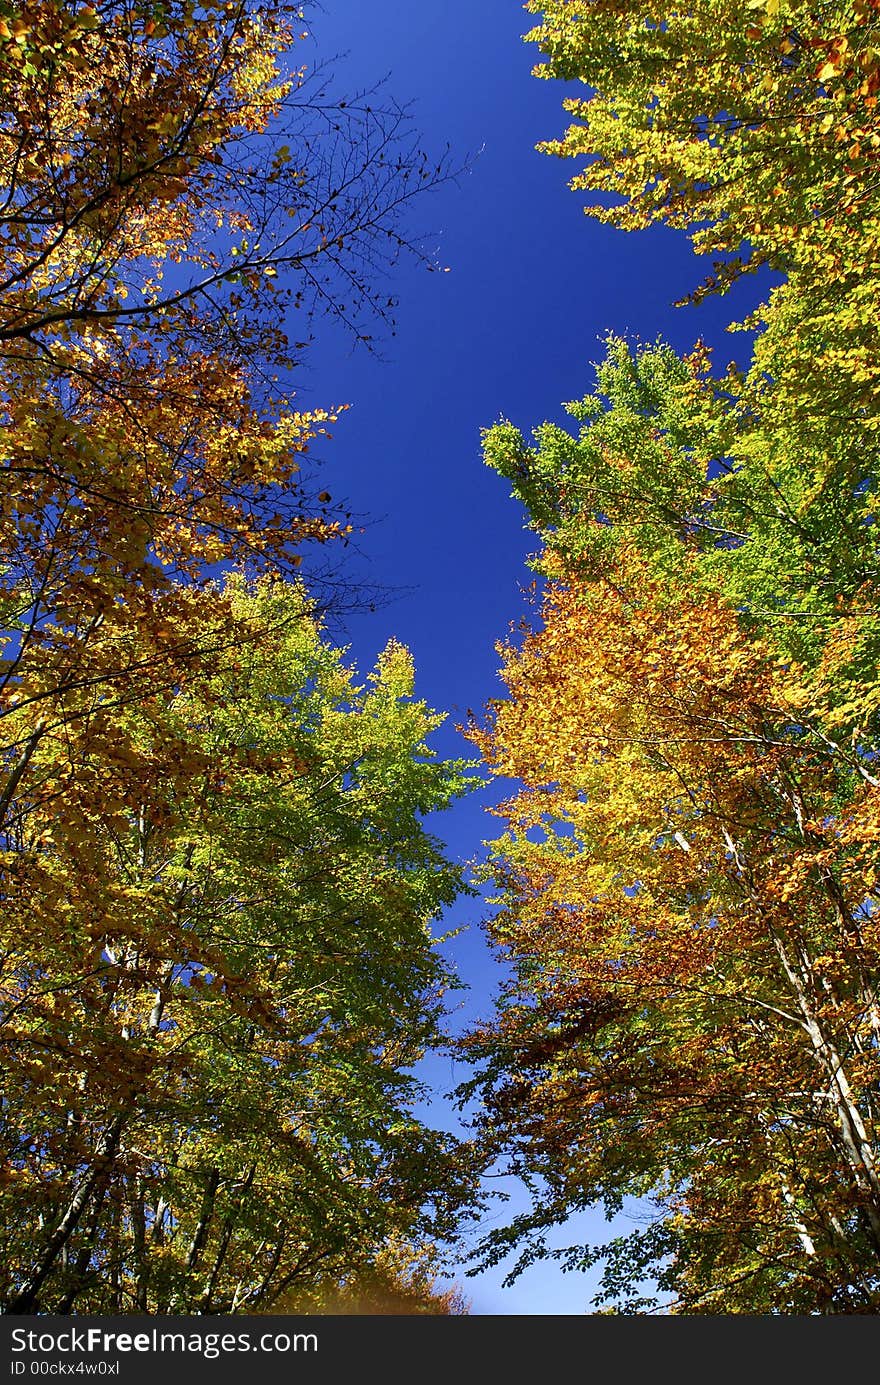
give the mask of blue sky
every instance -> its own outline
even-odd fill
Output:
[[[300,406],[350,403],[322,452],[328,491],[371,519],[348,570],[397,593],[377,610],[350,618],[345,639],[363,670],[392,635],[413,650],[418,694],[450,717],[434,743],[440,753],[457,757],[470,753],[454,726],[500,691],[496,645],[525,610],[526,556],[535,545],[504,482],[480,462],[479,430],[505,416],[527,432],[546,418],[564,421],[559,402],[585,394],[609,329],[649,341],[660,335],[684,351],[700,336],[716,348],[716,362],[745,358],[747,341],[723,329],[757,302],[758,281],[747,280],[725,299],[709,299],[698,308],[674,309],[671,304],[703,279],[710,265],[694,257],[685,235],[660,229],[628,236],[584,217],[582,199],[565,186],[575,167],[535,152],[535,143],[564,129],[561,86],[529,75],[538,51],[521,40],[532,21],[514,0],[452,0],[424,7],[397,0],[326,0],[309,12],[317,53],[338,56],[338,87],[368,86],[387,75],[389,93],[411,106],[425,147],[440,154],[448,143],[457,162],[473,155],[468,174],[426,197],[411,228],[429,230],[448,274],[403,264],[390,287],[400,300],[397,337],[384,343],[380,361],[325,326],[298,381]],[[532,1267],[511,1289],[502,1289],[503,1268],[464,1282],[475,1314],[573,1314],[589,1311],[590,1281],[547,1264]],[[470,990],[456,1023],[488,1013],[498,977],[478,930],[481,901],[465,900],[449,914],[448,926],[469,925],[449,949]],[[432,825],[458,860],[478,857],[494,826],[484,809],[495,793],[480,790]],[[608,1225],[599,1213],[560,1233],[559,1243],[605,1237]],[[438,1124],[451,1120],[439,1093],[466,1075],[447,1064],[435,1070]]]

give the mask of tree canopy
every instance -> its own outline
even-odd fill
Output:
[[[482,1065],[482,1138],[534,1187],[534,1208],[485,1242],[489,1263],[519,1246],[518,1270],[547,1251],[547,1230],[586,1205],[617,1211],[632,1197],[653,1205],[653,1219],[630,1238],[561,1253],[571,1267],[607,1262],[599,1302],[610,1312],[875,1313],[880,1291],[880,1213],[877,1134],[877,592],[874,439],[876,425],[877,5],[770,3],[653,8],[613,1],[529,5],[543,20],[530,35],[548,58],[538,75],[584,82],[588,94],[564,101],[573,125],[545,150],[583,162],[572,186],[594,194],[589,213],[628,230],[659,221],[691,232],[697,251],[718,257],[700,296],[763,264],[783,277],[748,323],[756,333],[750,366],[717,374],[702,343],[682,359],[669,347],[611,338],[592,393],[567,405],[573,427],[543,424],[529,441],[506,419],[485,432],[485,460],[509,479],[543,545],[534,560],[544,589],[535,629],[504,649],[505,696],[470,731],[492,773],[521,785],[498,810],[506,827],[491,856],[498,908],[489,932],[511,970],[496,1016],[471,1034],[468,1049]]]
[[[296,64],[300,10],[242,2],[90,5],[37,0],[0,9],[0,413],[2,417],[0,787],[0,1039],[7,1078],[0,1117],[3,1153],[0,1291],[4,1312],[247,1312],[373,1273],[392,1243],[413,1262],[452,1227],[473,1180],[458,1146],[417,1119],[413,1064],[439,1040],[444,993],[454,981],[432,931],[442,909],[465,886],[421,821],[464,789],[462,765],[437,763],[425,740],[441,721],[414,697],[410,655],[392,642],[363,686],[321,629],[322,586],[295,581],[305,550],[345,542],[352,526],[311,471],[307,451],[338,410],[296,408],[291,375],[319,313],[330,313],[362,340],[393,312],[383,275],[407,244],[405,210],[415,193],[446,175],[414,147],[404,112],[370,95],[336,98],[321,75]]]
[[[407,1072],[433,1041],[451,976],[431,940],[429,925],[462,884],[417,819],[462,790],[457,768],[432,762],[423,740],[439,720],[412,698],[412,665],[402,647],[388,648],[367,686],[361,688],[317,630],[295,588],[233,584],[232,611],[252,635],[185,687],[107,719],[98,706],[83,735],[44,738],[30,766],[43,791],[7,860],[3,1047],[10,1061],[3,1125],[9,1161],[3,1200],[5,1292],[12,1311],[231,1311],[266,1304],[287,1287],[312,1286],[377,1251],[389,1231],[425,1231],[430,1201],[453,1206],[456,1168],[452,1143],[424,1129],[411,1113],[418,1086]],[[34,1236],[36,1218],[53,1234]]]

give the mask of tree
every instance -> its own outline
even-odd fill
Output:
[[[400,218],[414,194],[448,171],[428,167],[409,142],[404,112],[363,99],[337,100],[304,69],[291,68],[297,10],[246,4],[77,7],[46,0],[16,12],[0,33],[0,181],[5,189],[0,219],[0,410],[5,431],[0,603],[6,620],[3,713],[10,713],[3,751],[7,774],[17,784],[43,726],[78,717],[83,698],[100,686],[125,697],[136,675],[161,682],[200,656],[199,628],[217,629],[207,596],[199,609],[197,590],[224,562],[291,574],[307,545],[346,537],[351,524],[301,471],[310,440],[323,431],[333,411],[301,412],[291,405],[288,374],[304,342],[289,344],[284,313],[327,310],[365,338],[364,315],[389,316],[388,299],[378,294],[380,273],[406,245]],[[140,633],[143,664],[133,669],[123,650],[134,626]]]
[[[436,1247],[429,1242],[416,1245],[391,1239],[368,1268],[345,1275],[341,1284],[324,1286],[319,1295],[303,1299],[295,1294],[279,1302],[274,1311],[297,1314],[312,1312],[328,1315],[398,1315],[462,1316],[469,1314],[469,1304],[458,1286],[444,1289],[437,1280],[441,1267]]]
[[[355,326],[364,312],[389,318],[373,274],[409,244],[401,233],[400,213],[422,186],[449,171],[442,161],[436,168],[413,148],[404,111],[364,93],[349,100],[335,97],[319,74],[291,62],[304,23],[299,6],[232,3],[127,5],[111,0],[97,7],[36,0],[0,22],[4,114],[0,140],[5,196],[2,217],[4,273],[2,342],[46,362],[64,356],[65,332],[86,333],[127,347],[132,358],[158,324],[160,343],[194,328],[200,341],[206,316],[227,354],[268,360],[287,354],[278,309],[292,299],[323,305]],[[263,319],[241,321],[242,306]]]
[[[799,668],[801,717],[816,711],[814,734],[864,772],[880,728],[875,721],[874,671],[878,654],[875,489],[866,457],[856,479],[831,465],[830,449],[810,445],[792,425],[743,412],[723,383],[711,378],[709,353],[700,346],[682,360],[664,343],[638,347],[610,336],[605,360],[596,368],[596,390],[564,406],[577,425],[576,434],[556,424],[542,423],[531,443],[507,420],[484,432],[485,460],[508,479],[544,546],[532,564],[542,573],[573,573],[590,580],[602,574],[623,538],[659,573],[676,575],[686,551],[692,581],[709,594],[722,589],[749,630],[772,643],[779,655]],[[853,741],[864,748],[862,756],[849,753]]]
[[[493,773],[522,780],[525,788],[498,810],[508,826],[493,860],[503,907],[491,931],[513,973],[497,1022],[471,1038],[471,1051],[488,1057],[485,1134],[521,1168],[545,1181],[533,1226],[562,1219],[571,1208],[599,1201],[615,1211],[625,1196],[653,1195],[664,1218],[654,1234],[660,1284],[684,1311],[875,1311],[877,1299],[880,1210],[874,1106],[878,958],[874,898],[876,794],[794,729],[783,676],[769,650],[743,637],[727,604],[687,590],[688,569],[676,594],[625,549],[594,584],[553,589],[544,608],[544,629],[505,657],[508,696],[477,740]],[[510,1248],[503,1234],[492,1248]]]
[[[504,653],[508,694],[472,732],[492,773],[521,781],[523,789],[498,810],[508,826],[491,859],[500,908],[489,930],[511,972],[497,1016],[469,1037],[468,1050],[483,1068],[467,1093],[481,1092],[487,1113],[477,1124],[488,1147],[533,1187],[535,1208],[487,1238],[483,1254],[493,1263],[519,1244],[517,1272],[546,1249],[546,1229],[596,1201],[612,1214],[630,1197],[653,1199],[657,1216],[649,1229],[603,1247],[570,1247],[565,1263],[583,1267],[607,1258],[602,1300],[639,1313],[663,1303],[680,1312],[874,1312],[878,1293],[876,836],[876,549],[869,488],[830,472],[810,443],[760,416],[743,422],[699,350],[682,362],[664,345],[636,350],[613,338],[594,393],[567,406],[579,433],[545,423],[531,445],[506,421],[485,433],[486,460],[510,479],[544,544],[534,564],[549,586],[541,611],[543,629]]]
[[[250,3],[85,4],[0,5],[0,409],[4,430],[0,536],[0,609],[3,619],[0,877],[4,909],[0,1033],[10,1077],[2,1111],[5,1213],[1,1260],[5,1311],[245,1311],[373,1264],[387,1241],[443,1237],[471,1180],[453,1143],[415,1120],[410,1067],[436,1036],[448,976],[428,927],[461,883],[418,821],[460,789],[460,768],[432,765],[423,740],[437,722],[411,695],[409,656],[390,646],[369,691],[357,687],[315,625],[322,591],[291,586],[308,546],[346,540],[350,520],[308,472],[308,449],[337,411],[296,409],[289,380],[319,311],[336,317],[363,342],[374,319],[391,322],[382,276],[409,243],[403,218],[414,195],[448,174],[413,147],[404,112],[373,94],[336,99],[321,75],[294,66],[300,11]]]
[[[443,993],[453,981],[428,927],[463,884],[418,819],[445,804],[464,787],[460,766],[435,763],[423,741],[440,720],[412,698],[412,664],[403,648],[389,645],[367,687],[359,687],[307,615],[302,594],[285,585],[233,583],[229,595],[236,617],[260,637],[217,658],[190,686],[108,716],[99,708],[82,734],[46,735],[33,757],[44,794],[6,867],[2,1044],[9,1078],[4,1105],[3,1296],[9,1312],[223,1312],[262,1309],[291,1287],[300,1294],[371,1263],[389,1235],[447,1234],[472,1186],[454,1142],[425,1128],[411,1109],[420,1088],[408,1071],[437,1036]],[[174,781],[164,776],[170,745],[185,763]]]
[[[748,380],[737,382],[747,416],[756,413],[789,431],[792,442],[827,450],[827,466],[846,466],[854,484],[863,478],[865,441],[876,437],[879,381],[876,347],[878,212],[875,172],[880,144],[878,117],[880,7],[875,0],[837,0],[818,9],[804,0],[768,0],[746,6],[727,0],[655,7],[619,2],[583,5],[566,0],[533,0],[525,7],[543,19],[527,36],[547,56],[537,75],[585,83],[588,94],[563,101],[573,123],[562,137],[540,147],[582,165],[571,186],[594,195],[588,214],[629,230],[658,222],[689,231],[697,253],[717,256],[712,273],[696,294],[726,289],[739,275],[765,265],[786,277],[748,324],[762,328]]]

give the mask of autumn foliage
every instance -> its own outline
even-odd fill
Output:
[[[410,654],[392,640],[363,679],[329,640],[323,613],[352,520],[323,487],[315,454],[345,405],[298,408],[295,369],[325,313],[363,344],[394,309],[383,276],[404,250],[410,201],[450,171],[418,154],[401,111],[375,93],[342,100],[301,58],[301,11],[256,0],[0,1],[0,896],[0,1056],[0,1309],[11,1314],[409,1313],[451,1317],[467,1310],[459,1291],[441,1288],[438,1246],[459,1234],[486,1165],[522,1176],[534,1203],[482,1242],[481,1264],[559,1254],[568,1269],[605,1265],[596,1307],[604,1313],[875,1314],[880,1306],[880,934],[880,637],[877,526],[880,0],[700,0],[649,8],[635,0],[530,0],[541,77],[582,84],[563,101],[569,127],[541,147],[571,163],[589,214],[624,231],[662,224],[687,234],[712,265],[690,300],[763,284],[764,302],[743,317],[750,359],[721,370],[700,341],[687,354],[610,335],[591,390],[528,438],[507,419],[484,432],[485,460],[508,480],[537,537],[533,618],[501,648],[505,691],[466,731],[505,793],[485,875],[495,891],[488,933],[506,969],[496,1011],[461,1042],[474,1074],[461,1093],[480,1102],[467,1146],[420,1120],[415,1065],[440,1043],[445,994],[456,984],[432,930],[465,883],[423,821],[469,785],[468,764],[436,760],[429,741],[442,718],[417,698]],[[639,1210],[632,1235],[552,1251],[549,1232],[589,1207]]]
[[[769,650],[743,637],[726,602],[658,583],[637,558],[623,549],[605,577],[586,590],[561,586],[547,597],[544,629],[506,657],[508,697],[477,740],[493,772],[523,780],[524,789],[500,809],[510,829],[496,846],[496,871],[507,898],[492,935],[516,961],[517,976],[489,1045],[507,1053],[486,1118],[495,1137],[524,1139],[554,1198],[656,1196],[668,1212],[660,1244],[675,1266],[661,1278],[691,1311],[857,1310],[874,1303],[868,1266],[876,1255],[880,1225],[872,1112],[878,1015],[874,989],[879,959],[874,907],[877,793],[797,727],[785,677]],[[845,811],[827,815],[834,800],[846,799]]]
[[[308,549],[344,543],[350,527],[310,470],[308,451],[336,411],[295,407],[289,373],[323,310],[360,336],[389,303],[380,275],[406,245],[401,214],[428,177],[393,107],[333,99],[305,67],[292,66],[301,20],[295,8],[229,3],[96,6],[41,1],[0,11],[0,413],[3,425],[0,554],[2,777],[0,784],[0,1046],[3,1060],[0,1297],[7,1313],[266,1311],[279,1295],[366,1273],[391,1237],[414,1248],[449,1229],[469,1183],[451,1140],[427,1129],[412,1115],[417,1087],[408,1071],[436,1037],[450,975],[434,947],[430,925],[462,883],[420,821],[462,789],[461,768],[436,764],[424,740],[439,721],[414,695],[410,656],[392,643],[364,685],[327,642],[316,607],[322,590],[292,580]]]
[[[878,1007],[877,549],[872,439],[876,428],[877,4],[856,2],[815,9],[796,2],[646,7],[613,3],[529,5],[543,20],[530,36],[547,56],[537,75],[584,82],[585,95],[564,101],[573,124],[545,149],[580,163],[572,186],[595,195],[589,213],[628,230],[659,221],[691,232],[698,251],[716,256],[714,272],[696,294],[725,290],[746,272],[767,265],[783,278],[748,324],[757,331],[750,367],[717,376],[702,345],[683,359],[661,343],[642,347],[611,337],[592,392],[566,406],[572,425],[543,424],[529,441],[506,419],[485,432],[486,461],[507,477],[542,540],[535,626],[503,649],[506,692],[469,731],[492,774],[517,785],[497,811],[506,830],[491,848],[496,909],[488,931],[509,969],[496,1014],[467,1039],[485,1112],[476,1122],[483,1141],[534,1189],[533,1208],[485,1240],[485,1263],[520,1250],[513,1274],[549,1251],[547,1233],[577,1208],[642,1209],[634,1234],[557,1253],[570,1268],[605,1262],[599,1311],[713,1313],[876,1313],[880,1291],[880,1152],[877,1127]]]

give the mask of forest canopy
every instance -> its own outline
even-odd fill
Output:
[[[715,266],[693,297],[725,292],[738,277],[766,265],[782,278],[747,324],[755,336],[750,366],[717,373],[703,344],[681,358],[669,346],[610,337],[591,392],[566,405],[571,425],[542,424],[530,440],[505,419],[484,433],[485,460],[509,480],[542,544],[533,562],[546,588],[533,630],[503,650],[506,692],[470,730],[490,772],[520,786],[497,811],[505,828],[492,853],[497,908],[489,933],[511,971],[495,1018],[471,1033],[468,1050],[482,1066],[480,1134],[534,1189],[533,1208],[484,1242],[485,1264],[520,1249],[513,1275],[544,1254],[581,1269],[605,1260],[599,1311],[698,1313],[874,1313],[880,1292],[880,1175],[877,1144],[878,1010],[878,559],[876,537],[878,118],[880,7],[872,0],[821,7],[779,0],[745,6],[536,3],[539,77],[583,83],[585,94],[564,99],[571,125],[542,148],[578,165],[571,187],[591,195],[587,214],[629,231],[660,223],[685,231]],[[652,1209],[645,1226],[606,1245],[550,1251],[547,1230],[595,1203],[612,1215],[635,1198]]]
[[[298,7],[255,0],[0,0],[0,1059],[0,1313],[16,1315],[465,1314],[466,1298],[447,1278],[453,1254],[477,1273],[507,1263],[509,1283],[538,1261],[600,1274],[598,1314],[875,1314],[880,1306],[880,933],[880,705],[877,526],[880,0],[691,0],[529,0],[535,77],[560,89],[564,115],[542,143],[603,235],[665,231],[701,256],[681,304],[718,303],[746,356],[728,365],[701,339],[682,349],[625,321],[608,331],[592,375],[570,390],[546,312],[536,350],[559,365],[563,413],[528,432],[505,416],[482,433],[485,462],[507,482],[533,536],[531,616],[500,646],[502,692],[468,722],[460,757],[436,753],[445,698],[425,697],[406,643],[383,634],[360,661],[330,638],[343,609],[371,606],[345,565],[359,525],[322,468],[346,400],[326,379],[303,406],[305,363],[327,327],[361,348],[393,330],[399,262],[436,266],[411,230],[411,210],[455,168],[422,152],[406,113],[381,87],[338,93]],[[465,380],[476,300],[447,336],[432,322],[429,390],[397,476],[421,507],[407,534],[442,571],[444,601],[491,599],[459,564],[427,445]],[[449,1032],[457,976],[443,931],[456,900],[478,913],[471,872],[439,838],[438,817],[479,782],[490,791],[497,835],[479,861],[499,993],[463,1037]],[[468,1065],[463,1128],[418,1077],[438,1053]],[[471,1228],[487,1204],[485,1174],[517,1177],[530,1201],[506,1219],[497,1208],[475,1253]],[[634,1210],[633,1231],[583,1244],[576,1214]],[[516,186],[517,203],[491,208],[499,261],[533,191]],[[366,508],[380,467],[366,450],[358,460]],[[585,255],[555,276],[605,272]]]
[[[440,763],[426,741],[442,719],[415,697],[411,656],[392,641],[365,683],[330,644],[322,626],[322,586],[296,580],[304,551],[344,546],[352,527],[319,482],[308,451],[339,410],[295,406],[294,369],[322,313],[362,340],[391,312],[384,275],[408,244],[405,212],[415,192],[446,176],[441,166],[428,175],[401,109],[337,96],[297,53],[303,20],[297,8],[249,3],[34,3],[0,7],[0,411],[2,415],[0,783],[0,1045],[3,1061],[0,1298],[6,1313],[218,1313],[267,1311],[286,1294],[317,1304],[373,1282],[409,1297],[416,1312],[446,1311],[425,1267],[473,1187],[459,1144],[418,1120],[414,1064],[439,1041],[445,994],[455,979],[439,953],[433,923],[465,884],[422,821],[464,790],[462,765]]]

